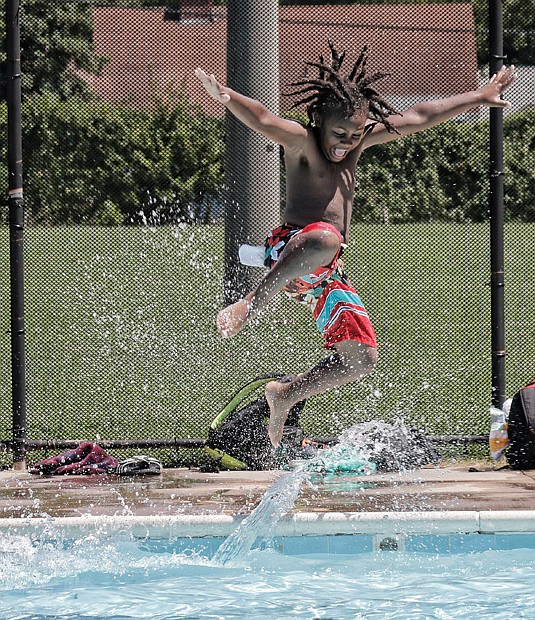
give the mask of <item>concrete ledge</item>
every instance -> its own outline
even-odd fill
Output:
[[[370,513],[297,513],[293,519],[295,526],[293,535],[327,535],[364,533],[369,534],[415,534],[470,533],[479,531],[479,517],[478,512],[458,511],[448,512],[404,512],[392,513],[388,512]]]
[[[434,512],[362,512],[298,513],[286,516],[274,527],[273,536],[327,536],[361,534],[391,535],[418,534],[436,535],[480,533],[535,533],[535,511],[460,511]],[[227,537],[243,520],[244,516],[214,515],[175,515],[171,516],[100,516],[0,519],[0,534],[29,535],[41,534],[71,538],[90,533],[104,537],[124,533],[143,538],[210,537]]]
[[[197,515],[193,516],[179,515],[171,516],[86,516],[76,517],[0,519],[0,533],[9,533],[18,535],[33,534],[42,531],[52,536],[57,535],[63,537],[75,537],[92,533],[103,537],[116,535],[122,532],[130,534],[136,537],[149,538],[193,537],[198,538],[228,536],[241,522],[242,518],[223,515]]]
[[[531,533],[535,532],[535,511],[520,510],[522,511],[482,511],[479,513],[480,517],[480,531],[487,533]]]

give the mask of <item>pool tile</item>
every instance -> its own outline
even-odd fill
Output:
[[[496,549],[503,550],[519,549],[524,548],[535,549],[535,534],[531,533],[521,534],[523,533],[517,533],[513,534],[495,534],[496,544]]]
[[[211,546],[211,539],[197,538],[182,538],[175,541],[171,549],[171,552],[188,555],[197,554],[205,556],[210,552]]]
[[[450,553],[450,535],[413,535],[406,538],[405,547],[406,551],[410,552],[433,553]]]
[[[373,550],[373,539],[371,535],[341,535],[337,536],[329,536],[328,539],[329,553],[334,554],[356,554],[372,552]]]
[[[284,538],[284,554],[289,555],[316,554],[325,554],[329,553],[329,544],[328,537],[324,536],[293,536]]]
[[[415,534],[396,537],[399,550],[415,553],[475,553],[492,550],[535,549],[535,533],[492,533],[443,534]],[[261,549],[267,547],[279,553],[290,555],[319,554],[348,555],[370,553],[380,548],[378,544],[383,536],[364,534],[340,534],[338,535],[321,535],[277,536],[269,539],[267,543],[265,539],[258,539],[252,547]],[[146,538],[140,541],[140,548],[150,553],[176,553],[189,555],[193,554],[212,557],[226,539],[225,535],[216,537],[183,537],[171,539]]]
[[[286,536],[275,536],[268,539],[257,539],[253,546],[253,549],[258,549],[262,550],[266,549],[270,549],[280,554],[284,554],[284,549],[286,541],[290,538]]]
[[[455,534],[450,536],[450,548],[452,553],[461,553],[481,552],[496,548],[495,547],[495,534]]]
[[[173,540],[165,539],[146,539],[140,544],[140,548],[151,553],[168,553],[189,554],[193,553],[203,555],[210,553],[213,545],[214,538],[199,538],[181,537]],[[221,537],[220,541],[222,542],[225,539]]]
[[[214,537],[209,539],[210,541],[209,552],[210,550],[210,556],[213,556],[226,539],[226,537]]]

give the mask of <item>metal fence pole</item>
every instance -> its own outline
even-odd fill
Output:
[[[490,108],[490,206],[491,228],[491,275],[492,381],[492,404],[497,407],[501,407],[505,399],[505,355],[504,298],[504,182],[503,159],[503,110],[499,108]],[[502,0],[489,0],[490,34],[489,40],[490,58],[490,75],[494,74],[502,67],[504,59],[503,50],[503,11]]]
[[[227,129],[225,175],[227,190],[227,199],[225,215],[225,297],[226,303],[232,303],[257,285],[262,275],[260,270],[240,265],[237,258],[239,244],[245,243],[261,243],[269,230],[279,224],[280,212],[280,164],[279,147],[246,127],[227,112]],[[228,0],[227,19],[227,82],[230,87],[241,93],[260,101],[276,114],[279,110],[279,56],[278,33],[278,0]]]
[[[26,412],[25,391],[25,346],[24,323],[23,254],[24,213],[23,204],[21,114],[21,82],[19,0],[6,0],[7,77],[8,135],[8,170],[9,176],[8,193],[10,242],[11,340],[12,398],[14,469],[25,469]]]

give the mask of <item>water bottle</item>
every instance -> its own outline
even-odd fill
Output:
[[[501,459],[509,443],[508,430],[508,417],[505,411],[496,407],[492,406],[490,408],[491,424],[489,439],[490,452],[493,460],[498,461]]]
[[[244,244],[239,246],[239,258],[241,263],[246,266],[260,267],[264,267],[265,253],[265,246],[255,246],[247,244]]]

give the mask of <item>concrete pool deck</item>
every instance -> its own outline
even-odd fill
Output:
[[[23,472],[0,471],[0,520],[64,517],[134,516],[138,517],[191,516],[245,516],[253,510],[271,484],[287,472],[281,471],[245,472],[223,471],[216,473],[204,473],[196,469],[164,469],[161,475],[151,476],[124,477],[99,475],[91,476],[40,477]],[[535,510],[535,471],[497,470],[488,465],[464,463],[459,465],[424,468],[404,473],[375,474],[367,476],[340,475],[314,479],[311,485],[304,484],[292,513],[365,513],[530,511]]]

